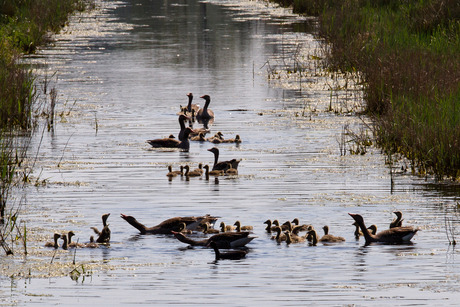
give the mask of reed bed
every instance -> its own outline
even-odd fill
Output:
[[[456,180],[460,179],[460,60],[460,5],[458,1],[450,0],[422,0],[406,1],[384,0],[275,0],[283,5],[292,5],[294,12],[318,16],[320,21],[318,33],[331,46],[327,61],[330,68],[342,72],[352,72],[359,71],[365,82],[364,93],[366,105],[366,112],[375,122],[375,136],[378,145],[389,153],[399,153],[409,158],[420,175],[432,174],[438,179],[450,178]]]

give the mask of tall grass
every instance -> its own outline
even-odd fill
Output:
[[[8,255],[13,253],[12,242],[16,240],[22,240],[25,253],[27,253],[27,230],[24,225],[23,232],[19,226],[18,219],[20,204],[15,204],[11,194],[14,187],[21,187],[28,179],[28,174],[19,168],[26,156],[27,146],[18,146],[15,141],[20,131],[29,133],[34,124],[34,104],[37,99],[32,71],[18,63],[23,53],[33,53],[39,45],[45,44],[48,40],[48,32],[58,32],[65,24],[70,13],[76,10],[84,10],[88,4],[92,4],[91,0],[0,0],[0,214],[0,245]],[[54,104],[50,107],[54,116]],[[55,104],[55,95],[51,102]],[[55,124],[51,118],[51,125]]]
[[[417,166],[421,174],[432,173],[439,179],[447,178],[460,179],[460,39],[460,2],[453,0],[417,0],[407,1],[385,0],[280,0],[284,4],[292,5],[295,12],[319,16],[319,35],[326,38],[331,47],[328,62],[331,67],[341,71],[360,71],[365,81],[365,97],[367,113],[376,121],[376,135],[378,144],[388,152],[396,152],[404,154]]]

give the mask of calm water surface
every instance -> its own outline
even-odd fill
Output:
[[[32,140],[30,159],[37,155],[33,178],[46,184],[26,188],[23,194],[22,216],[30,233],[29,256],[23,256],[18,245],[16,257],[2,258],[1,304],[36,305],[90,305],[165,304],[246,306],[253,305],[286,306],[312,303],[319,305],[456,305],[459,294],[458,251],[449,247],[445,232],[445,212],[454,210],[459,192],[455,187],[445,192],[439,185],[396,171],[393,187],[385,159],[376,148],[361,156],[340,155],[339,139],[344,125],[359,129],[361,120],[343,113],[327,112],[333,81],[330,77],[310,71],[300,90],[295,81],[285,86],[273,79],[275,67],[297,56],[305,63],[319,54],[319,46],[311,34],[300,33],[297,29],[307,29],[312,22],[262,2],[169,0],[165,1],[132,0],[124,2],[103,2],[100,9],[74,18],[67,30],[57,36],[54,43],[30,59],[42,77],[46,75],[58,92],[58,114],[54,133],[40,127]],[[184,164],[212,163],[211,143],[191,143],[190,152],[153,150],[144,141],[179,133],[177,114],[180,105],[186,105],[188,92],[194,93],[196,103],[204,104],[200,96],[209,93],[216,118],[211,126],[212,134],[221,131],[227,139],[239,134],[244,141],[240,144],[218,144],[222,159],[241,158],[238,177],[207,180],[203,178],[175,178],[169,181],[165,175],[169,164],[175,169]],[[209,249],[190,248],[169,236],[141,235],[119,217],[120,213],[132,215],[150,227],[172,216],[211,214],[232,225],[236,220],[253,226],[256,239],[248,245],[249,253],[244,260],[214,262],[214,253]],[[296,217],[319,228],[328,224],[332,233],[346,237],[347,242],[335,245],[276,244],[264,230],[265,219],[291,220]],[[393,210],[403,211],[405,224],[422,228],[410,245],[395,246],[381,245],[363,246],[363,240],[355,241],[349,212],[362,214],[367,222],[385,230],[393,218]],[[74,231],[79,242],[87,242],[93,226],[101,227],[100,216],[109,211],[112,242],[109,248],[79,249],[76,253],[59,250],[56,254],[42,247],[55,231]],[[84,274],[72,279],[68,274],[75,268]],[[351,103],[342,96],[338,104]]]

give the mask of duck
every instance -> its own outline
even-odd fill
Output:
[[[214,163],[212,169],[213,170],[222,170],[224,171],[228,169],[229,167],[229,163],[231,164],[233,168],[238,169],[238,165],[241,160],[239,160],[233,159],[228,161],[218,162],[219,154],[219,149],[215,147],[212,148],[207,150],[214,154]]]
[[[58,233],[54,233],[53,237],[53,241],[49,242],[46,242],[44,246],[47,247],[52,247],[56,249],[59,247],[58,239],[60,239],[61,235]]]
[[[201,98],[205,100],[205,104],[204,107],[199,109],[196,115],[196,118],[199,120],[205,120],[209,119],[214,118],[214,113],[210,108],[209,110],[209,106],[211,99],[209,95],[204,95],[199,98]]]
[[[227,259],[232,260],[238,260],[246,257],[247,253],[247,251],[241,250],[236,250],[225,252],[220,252],[216,243],[217,242],[212,242],[211,241],[210,246],[214,250],[215,254],[215,260]]]
[[[190,147],[189,136],[192,130],[191,128],[187,127],[186,129],[185,127],[183,139],[181,141],[179,136],[179,140],[170,138],[157,139],[149,140],[145,141],[149,144],[154,148],[178,148],[188,152]]]
[[[405,219],[402,219],[402,213],[399,211],[394,211],[396,212],[392,212],[396,215],[396,217],[390,224],[389,228],[401,227],[402,225],[402,221]]]
[[[103,228],[100,232],[97,227],[91,227],[91,228],[98,236],[98,238],[96,240],[97,243],[109,243],[110,241],[111,231],[108,224],[107,225],[107,220],[110,215],[110,213],[107,213],[102,215]]]
[[[227,225],[223,222],[220,223],[221,232],[228,232],[233,231],[237,228],[231,225]]]
[[[326,224],[324,227],[323,225],[324,235],[318,240],[321,242],[344,242],[345,240],[343,237],[330,235],[329,232],[329,228]]]
[[[276,235],[271,237],[272,240],[274,240],[279,243],[286,240],[287,239],[285,233],[283,233],[281,228],[280,226],[276,226],[274,230],[277,234]]]
[[[224,175],[224,171],[222,170],[215,170],[209,171],[209,165],[206,165],[203,167],[205,171],[205,174],[206,178],[209,178],[210,174],[212,176],[219,176]]]
[[[228,249],[242,247],[252,241],[255,237],[249,236],[250,232],[228,232],[216,234],[207,239],[201,240],[194,240],[187,237],[183,234],[172,230],[172,234],[180,241],[184,243],[188,244],[192,246],[199,246],[210,247],[210,242],[215,242],[217,248],[224,249]]]
[[[71,248],[81,248],[85,246],[84,244],[72,241],[72,237],[76,235],[75,234],[73,231],[69,231],[67,234],[68,242],[68,247]]]
[[[200,223],[207,222],[213,225],[218,218],[213,216],[208,215],[196,217],[176,217],[170,218],[153,227],[148,227],[143,224],[139,222],[132,216],[121,214],[121,218],[122,218],[135,228],[139,230],[141,234],[171,234],[171,231],[179,231],[181,223],[185,223],[187,228],[191,230],[196,230]]]
[[[185,172],[184,176],[189,177],[198,177],[202,175],[202,170],[201,172],[196,170],[190,171],[190,169],[189,165],[186,165],[184,166]]]
[[[364,237],[367,245],[373,242],[380,242],[396,244],[409,243],[413,237],[418,231],[418,228],[410,227],[396,227],[381,231],[374,235],[370,233],[368,229],[365,226],[364,220],[362,216],[358,214],[348,214],[357,222],[360,227]]]
[[[90,236],[90,242],[85,244],[85,247],[88,248],[99,248],[99,244],[95,242],[94,237],[95,236]]]
[[[253,230],[253,226],[242,226],[240,221],[238,219],[234,224],[235,227],[236,225],[236,229],[235,229],[237,232]]]
[[[306,239],[306,237],[302,236],[300,236],[293,234],[288,231],[285,231],[284,233],[286,237],[286,242],[287,244],[296,243],[300,243],[305,241]]]
[[[179,175],[183,176],[183,171],[184,167],[182,166],[180,166],[180,170],[178,171],[173,171],[172,169],[172,165],[168,165],[168,170],[169,172],[165,175],[168,177],[175,177]]]
[[[215,234],[221,232],[217,229],[211,228],[209,224],[210,223],[202,223],[200,224],[203,229],[203,233],[206,234]]]
[[[355,226],[355,230],[354,234],[356,239],[359,239],[360,236],[363,236],[363,233],[361,231],[359,226],[357,222],[356,221],[351,225]],[[370,230],[371,234],[375,235],[377,232],[377,226],[374,224],[366,228]]]

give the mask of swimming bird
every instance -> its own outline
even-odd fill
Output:
[[[188,229],[187,228],[185,223],[181,223],[180,225],[179,223],[179,229],[178,229],[179,231],[178,232],[186,234],[192,234],[193,232],[192,230]]]
[[[231,164],[233,168],[238,169],[238,165],[241,160],[231,159],[233,160],[218,162],[219,154],[219,149],[215,147],[212,148],[207,150],[214,154],[214,162],[212,170],[222,170],[224,171],[228,169],[229,167],[229,163]]]
[[[94,241],[94,236],[90,236],[90,242],[85,244],[85,247],[88,248],[99,248],[99,244]]]
[[[396,212],[392,212],[396,215],[396,217],[390,224],[389,228],[401,227],[402,225],[402,221],[405,219],[402,219],[402,213],[399,211],[394,211]]]
[[[46,242],[44,246],[47,247],[52,247],[56,249],[59,247],[58,239],[62,236],[58,233],[54,233],[53,237],[53,241],[51,242]]]
[[[200,162],[198,165],[198,168],[197,168],[193,171],[196,172],[200,174],[200,176],[204,173],[203,166],[202,162],[201,164]]]
[[[110,228],[108,227],[107,220],[110,215],[110,213],[107,213],[102,215],[103,228],[100,232],[97,227],[91,227],[91,228],[98,236],[98,238],[96,240],[97,243],[108,243],[110,242],[111,232]]]
[[[239,135],[236,135],[235,138],[228,139],[224,139],[223,138],[222,143],[241,143],[242,141]]]
[[[165,175],[168,177],[174,177],[179,175],[183,176],[183,171],[184,167],[182,166],[180,166],[180,170],[178,171],[174,171],[172,170],[172,166],[170,165],[168,165],[168,170],[169,172]]]
[[[279,221],[276,219],[274,220],[273,220],[272,224],[275,226],[280,226],[283,231],[288,230],[288,226],[285,222],[283,225],[280,225]]]
[[[210,223],[201,223],[200,225],[203,229],[203,233],[208,234],[215,234],[221,232],[217,229],[211,228],[209,224]]]
[[[231,163],[228,163],[228,169],[225,170],[225,174],[228,175],[238,175],[238,170],[234,168],[233,168]]]
[[[214,113],[210,108],[209,110],[209,106],[211,99],[209,95],[204,95],[199,98],[201,98],[205,100],[205,104],[203,108],[200,108],[196,115],[196,117],[199,121],[201,119],[204,120],[214,118]]]
[[[234,224],[235,227],[236,225],[236,229],[234,229],[238,232],[242,231],[246,231],[253,230],[253,226],[247,226],[249,225],[242,226],[240,221],[238,219]]]
[[[67,250],[68,248],[68,240],[67,235],[63,234],[61,236],[62,241],[63,239],[62,249]]]
[[[200,223],[207,222],[213,225],[218,218],[208,215],[196,217],[174,217],[166,220],[155,226],[151,227],[147,227],[136,220],[134,217],[121,214],[121,217],[131,225],[140,231],[141,234],[171,234],[171,231],[179,231],[181,223],[185,223],[187,228],[191,230],[196,230]]]
[[[326,224],[324,227],[323,225],[324,235],[318,240],[321,242],[342,242],[346,240],[342,237],[338,236],[334,236],[330,234],[329,233],[329,228]]]
[[[201,172],[199,171],[195,171],[197,170],[190,171],[190,169],[189,165],[186,165],[184,166],[185,172],[184,176],[189,177],[198,177],[202,175],[202,170]]]
[[[348,214],[357,222],[360,227],[364,237],[367,245],[373,242],[380,242],[391,243],[395,244],[408,243],[417,232],[419,229],[412,227],[396,227],[381,231],[374,235],[373,236],[365,226],[363,217],[358,214]]]
[[[188,97],[188,103],[186,107],[185,106],[186,111],[192,113],[193,110],[195,114],[199,111],[200,107],[200,106],[196,104],[192,104],[193,99],[193,95],[192,93],[188,93],[186,96]]]
[[[154,148],[177,148],[181,149],[185,151],[189,151],[190,144],[189,139],[189,134],[191,133],[192,129],[188,127],[184,130],[183,140],[180,140],[180,136],[178,140],[170,138],[157,139],[149,140],[145,141],[149,144]]]
[[[201,240],[194,240],[187,237],[185,235],[175,231],[172,231],[173,235],[180,241],[184,243],[189,244],[192,246],[201,246],[210,247],[210,242],[215,242],[217,247],[222,249],[226,249],[242,247],[252,241],[256,237],[250,237],[248,232],[228,232],[216,234],[207,239]]]
[[[306,237],[302,236],[300,236],[293,234],[288,231],[285,231],[284,233],[286,237],[286,242],[287,244],[296,243],[300,243],[305,241],[306,239]]]
[[[190,141],[195,141],[204,142],[208,140],[205,137],[205,133],[201,132],[199,133],[197,134],[199,135],[193,136],[192,137],[191,136]]]
[[[269,219],[268,219],[263,223],[268,225],[266,227],[266,229],[265,227],[266,232],[270,233],[275,230],[275,227],[277,226],[272,226],[272,221]]]
[[[245,257],[247,253],[247,251],[241,250],[236,250],[225,252],[220,252],[217,246],[216,242],[212,242],[211,241],[210,246],[214,250],[215,254],[215,260],[228,259],[233,260],[237,260],[241,259]]]
[[[72,237],[76,235],[75,234],[73,231],[69,231],[67,234],[68,242],[68,247],[71,248],[75,248],[79,247],[81,248],[86,246],[84,244],[73,241],[72,242]]]
[[[227,232],[234,231],[236,227],[235,227],[231,225],[227,225],[223,222],[220,223],[221,232]]]
[[[360,236],[363,236],[363,234],[360,229],[359,225],[356,221],[351,225],[355,226],[355,230],[354,234],[356,239],[359,239]],[[370,230],[371,234],[375,235],[377,232],[377,226],[374,224],[366,228]]]
[[[281,228],[280,226],[276,226],[274,230],[277,234],[276,235],[271,237],[272,240],[274,240],[279,243],[286,240],[287,239],[285,233],[283,233]]]
[[[306,239],[311,243],[308,243],[312,246],[316,246],[319,239],[318,240],[318,236],[316,230],[312,228],[312,229],[309,230],[306,236]]]
[[[206,165],[203,167],[205,171],[205,174],[206,178],[209,178],[210,174],[212,176],[219,176],[224,175],[224,171],[222,170],[215,170],[209,171],[209,165]]]

